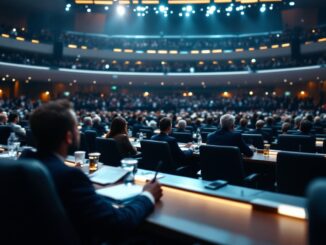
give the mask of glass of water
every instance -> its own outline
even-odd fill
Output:
[[[12,157],[16,158],[18,156],[18,152],[20,147],[20,142],[14,142],[8,149],[8,153],[10,157]]]
[[[126,185],[129,184],[134,184],[134,180],[135,174],[137,171],[137,167],[138,161],[137,159],[129,158],[125,158],[121,160],[121,167],[127,171],[128,173],[124,180],[124,182]]]

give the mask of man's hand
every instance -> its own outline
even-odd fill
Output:
[[[159,182],[155,181],[154,183],[150,182],[145,185],[143,189],[143,191],[146,191],[152,194],[156,202],[158,202],[162,196],[163,195],[163,191]]]

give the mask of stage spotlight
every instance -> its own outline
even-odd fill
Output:
[[[260,7],[260,12],[263,13],[266,11],[266,6],[264,5],[262,5],[261,9]]]
[[[188,12],[184,15],[187,17],[191,16],[190,15]]]
[[[244,12],[242,10],[241,15],[244,15]]]
[[[192,7],[193,6],[188,5],[186,8],[187,13],[188,12],[191,12],[193,10]]]
[[[164,5],[160,5],[159,8],[159,9],[160,12],[164,12],[165,10],[165,6]]]
[[[117,13],[120,17],[121,16],[125,15],[126,11],[124,7],[120,5],[117,7]]]
[[[110,7],[106,6],[103,8],[107,11],[110,9],[108,8]]]
[[[254,57],[251,61],[251,63],[254,63],[252,64],[256,63],[256,59]]]
[[[179,17],[182,17],[184,15],[181,13],[179,13]]]
[[[289,2],[290,7],[291,6],[295,6],[295,2],[294,1],[290,1],[292,2]]]
[[[90,13],[91,11],[90,7],[89,9],[88,7],[87,12]]]

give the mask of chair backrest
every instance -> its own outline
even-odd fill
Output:
[[[216,128],[204,128],[200,131],[205,132],[211,133],[216,131],[218,129]]]
[[[309,245],[322,245],[326,244],[326,235],[325,231],[326,223],[326,179],[318,179],[311,184],[308,189],[307,196],[308,200],[307,205],[308,214],[309,218]]]
[[[8,136],[9,138],[11,131],[12,133],[12,128],[9,126],[0,126],[0,144],[8,145],[7,144]]]
[[[1,197],[0,208],[0,223],[2,236],[0,238],[0,244],[79,244],[77,236],[66,214],[54,187],[51,177],[46,169],[39,162],[32,160],[22,160],[14,161],[12,160],[0,159],[0,193]]]
[[[173,160],[170,148],[167,142],[148,140],[143,140],[139,143],[141,144],[142,159],[140,163],[140,167],[145,169],[152,170],[156,170],[157,165],[160,161],[164,161],[161,167],[160,172],[171,173],[175,173],[176,169],[176,166]]]
[[[207,136],[211,133],[207,132],[201,132],[202,142],[205,143],[207,142]]]
[[[192,142],[193,141],[192,137],[192,133],[174,132],[170,135],[175,138],[176,138],[177,142],[186,143]]]
[[[245,142],[250,145],[254,145],[255,147],[259,149],[263,149],[264,147],[264,143],[263,136],[259,134],[242,134],[242,136]]]
[[[222,146],[202,145],[200,148],[200,159],[201,175],[204,180],[216,180],[220,179],[225,180],[232,184],[238,185],[242,185],[244,177],[245,177],[244,172],[242,157],[239,148],[235,147],[227,146]]]
[[[91,153],[89,152],[94,152],[95,150],[95,141],[97,136],[97,132],[92,130],[88,130],[84,132],[85,136],[85,142],[86,148],[86,152]]]
[[[314,153],[316,152],[316,148],[315,143],[316,140],[314,136],[296,135],[279,135],[278,140],[278,148],[281,150],[287,151],[306,152]]]
[[[36,147],[36,143],[32,132],[31,129],[27,129],[26,132],[26,145],[34,147]]]
[[[100,160],[101,163],[102,161],[105,165],[116,166],[120,166],[120,164],[121,158],[122,158],[118,149],[117,142],[113,139],[98,138],[100,137],[96,138],[96,151],[100,153],[101,153]]]
[[[313,154],[307,153],[283,152],[279,152],[277,156],[276,178],[277,182],[278,191],[282,193],[300,196],[304,195],[307,187],[311,181],[319,177],[326,177],[326,158],[322,155]]]

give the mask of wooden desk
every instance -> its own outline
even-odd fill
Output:
[[[299,245],[307,244],[307,221],[287,217],[276,214],[255,210],[249,205],[193,193],[167,187],[163,187],[164,195],[161,202],[157,204],[154,213],[146,220],[150,225],[163,229],[168,230],[172,233],[178,233],[188,238],[190,237],[195,241],[202,241],[219,244],[230,244],[234,245],[253,244],[285,244],[283,245],[294,244]]]
[[[246,244],[275,244],[286,245],[291,244],[302,245],[307,244],[307,220],[292,218],[266,211],[257,210],[253,204],[258,200],[282,201],[289,205],[305,206],[305,200],[302,198],[294,197],[229,185],[218,190],[212,191],[203,188],[205,181],[164,174],[164,178],[160,179],[164,191],[162,200],[157,204],[154,212],[147,218],[146,227],[152,232],[162,231],[167,236],[176,236],[183,241],[188,241],[192,243],[199,242],[219,244],[241,245]],[[214,196],[214,194],[219,195],[226,195],[226,199]],[[228,199],[229,198],[239,198],[241,202]],[[138,181],[136,176],[137,183],[145,184],[144,182]],[[189,187],[189,191],[185,190]]]

